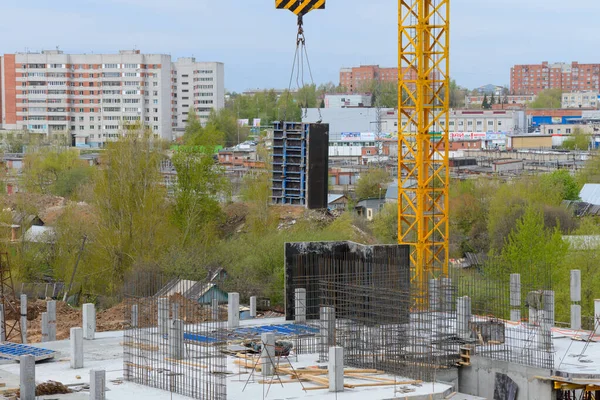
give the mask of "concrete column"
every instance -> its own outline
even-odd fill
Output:
[[[83,314],[83,338],[87,340],[94,340],[95,336],[96,326],[96,318],[95,305],[91,303],[87,303],[82,306]]]
[[[555,292],[547,290],[543,292],[543,306],[545,322],[551,327],[553,327],[555,323]]]
[[[180,359],[184,358],[184,324],[182,320],[172,320],[169,333],[169,353],[171,358],[176,359]]]
[[[572,302],[581,302],[581,270],[570,270],[570,294]]]
[[[261,360],[262,376],[269,376],[273,375],[274,371],[275,351],[275,333],[263,333],[261,335],[262,345]]]
[[[90,370],[90,391],[89,400],[105,400],[106,398],[105,392],[106,382],[106,374],[105,370]]]
[[[35,357],[32,355],[25,355],[20,357],[20,400],[36,400],[35,391],[36,387],[35,380]]]
[[[180,304],[178,303],[173,303],[172,306],[172,320],[178,320],[179,318],[179,314]]]
[[[42,314],[41,312],[41,333],[42,337],[41,338],[41,342],[48,342],[49,340],[49,323],[48,314],[47,312],[43,312]]]
[[[511,306],[510,317],[511,321],[517,322],[521,321],[521,278],[520,274],[510,274],[510,308]]]
[[[431,279],[429,282],[429,301],[430,311],[440,311],[440,281],[436,279]]]
[[[0,303],[0,342],[4,343],[6,340],[6,329],[5,312],[4,305]]]
[[[547,322],[545,318],[540,321],[538,337],[538,349],[546,351],[550,351],[552,346],[552,335],[551,330],[552,326]]]
[[[328,355],[328,348],[335,345],[335,332],[336,322],[335,309],[332,307],[320,307],[320,334],[319,332],[320,339],[320,355],[324,358]],[[326,361],[325,359],[320,359],[321,362]]]
[[[21,335],[22,343],[25,344],[27,343],[27,295],[25,294],[21,294],[20,299],[20,315]]]
[[[169,323],[169,302],[168,298],[158,298],[158,322],[159,334],[162,336],[168,335]]]
[[[468,296],[464,296],[457,299],[457,335],[462,338],[465,339],[470,336],[470,330],[469,325],[471,317],[471,300]]]
[[[138,321],[139,317],[138,316],[138,305],[136,304],[137,305],[132,305],[131,316],[131,326],[133,327],[137,327],[139,322]]]
[[[453,308],[453,295],[452,280],[449,278],[442,278],[440,283],[441,287],[441,310],[447,312],[451,312]]]
[[[344,392],[344,365],[343,348],[341,347],[335,346],[329,348],[329,362],[328,366],[329,386],[329,392]]]
[[[575,304],[571,305],[571,329],[576,330],[580,330],[581,328],[581,306],[579,305]]]
[[[239,327],[239,293],[228,293],[228,329],[234,329]]]
[[[48,341],[56,341],[56,300],[52,300],[47,302],[48,325]]]
[[[302,288],[295,288],[295,323],[306,323],[306,289]]]
[[[212,319],[216,321],[219,320],[219,302],[217,299],[213,299],[212,302],[211,307],[212,315]]]
[[[596,299],[595,301],[594,299],[594,327],[595,327],[599,324],[600,316],[600,299]]]
[[[84,361],[83,352],[83,329],[79,327],[75,327],[70,329],[70,365],[72,369],[78,369],[83,368]]]
[[[255,296],[251,296],[250,299],[250,317],[252,318],[256,318],[257,314],[257,297]]]

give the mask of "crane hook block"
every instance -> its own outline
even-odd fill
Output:
[[[287,9],[291,11],[298,16],[302,16],[313,10],[318,9],[325,9],[326,0],[275,0],[276,8],[279,9]]]

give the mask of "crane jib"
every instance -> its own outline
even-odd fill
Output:
[[[326,0],[275,0],[276,8],[279,9],[287,9],[291,11],[297,15],[304,15],[313,10],[318,9],[325,9]]]

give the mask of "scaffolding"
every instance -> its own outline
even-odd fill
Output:
[[[127,311],[128,325],[124,332],[124,378],[129,381],[198,399],[221,400],[226,399],[226,358],[223,352],[226,348],[225,333],[227,314],[221,305],[227,302],[208,282],[185,280],[179,280],[176,285],[168,284],[172,280],[158,274],[137,274],[126,281],[124,295]]]

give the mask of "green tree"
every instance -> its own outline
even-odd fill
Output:
[[[482,109],[490,109],[491,107],[490,103],[488,101],[487,94],[484,94],[484,98],[482,104]]]
[[[396,82],[391,82],[376,80],[371,80],[363,83],[359,88],[359,92],[364,93],[370,93],[372,96],[371,102],[373,106],[388,108],[398,108],[398,86]]]
[[[587,134],[581,128],[577,127],[574,130],[572,135],[562,143],[562,148],[569,150],[588,150],[590,146],[591,142],[591,135]]]
[[[362,173],[356,184],[356,195],[358,199],[375,198],[379,197],[384,198],[386,193],[388,183],[391,182],[391,177],[387,171],[383,169],[375,168]]]
[[[464,107],[465,103],[466,90],[458,85],[453,78],[450,82],[450,108],[459,108]]]
[[[496,104],[496,100],[495,93],[492,93],[490,101],[490,105],[494,106],[492,105]]]
[[[397,203],[386,203],[378,214],[375,215],[372,224],[372,230],[379,243],[386,244],[397,244],[398,238],[398,207]]]
[[[574,176],[566,169],[560,169],[548,174],[541,175],[541,184],[545,186],[545,190],[549,192],[555,191],[559,193],[561,200],[578,200],[580,188]]]
[[[550,109],[561,108],[562,102],[562,89],[547,89],[542,91],[537,95],[536,99],[528,104],[528,108],[539,109]]]

